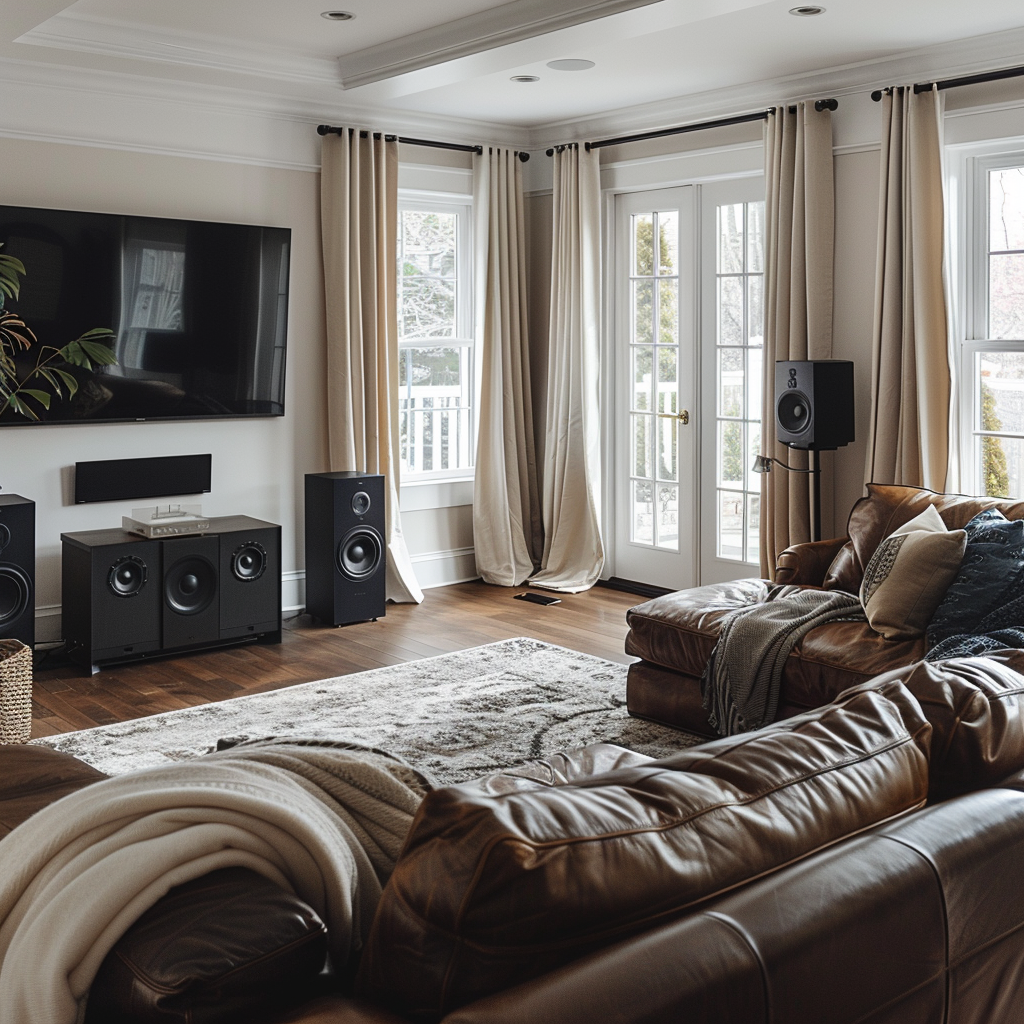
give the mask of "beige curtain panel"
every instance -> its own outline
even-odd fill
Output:
[[[322,241],[325,279],[327,344],[328,446],[330,470],[383,474],[385,478],[385,517],[387,553],[387,599],[399,602],[421,602],[423,595],[417,583],[402,531],[399,510],[399,471],[397,307],[397,204],[398,142],[347,128],[342,135],[328,134],[322,140],[321,198]]]
[[[545,537],[541,570],[529,583],[566,593],[589,589],[598,579],[605,559],[600,526],[601,465],[600,460],[600,263],[600,186],[598,154],[570,146],[554,153],[553,227],[547,400],[542,502]]]
[[[881,172],[870,411],[866,481],[922,486],[941,491],[945,489],[948,465],[951,377],[949,365],[947,297],[944,272],[944,210],[941,131],[942,105],[938,89],[915,95],[912,87],[900,88],[882,96]]]
[[[539,567],[542,550],[542,527],[533,420],[528,342],[526,248],[521,162],[514,150],[494,148],[474,157],[476,337],[482,345],[473,517],[476,569],[487,583],[514,587],[524,582]]]
[[[818,360],[832,357],[834,217],[834,190],[831,111],[815,111],[813,100],[791,106],[781,105],[767,118],[765,140],[766,209],[765,214],[765,326],[763,360],[762,451],[795,467],[808,468],[808,455],[777,443],[775,427],[775,362],[779,360]],[[781,470],[762,475],[760,513],[760,567],[763,578],[772,578],[778,554],[789,545],[811,539],[811,482],[807,473],[793,473]]]

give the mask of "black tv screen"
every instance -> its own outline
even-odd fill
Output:
[[[43,423],[113,422],[283,415],[290,242],[291,229],[0,206],[0,252],[19,259],[25,266],[18,299],[7,299],[6,308],[23,319],[39,343],[17,357],[19,376],[31,370],[41,345],[62,347],[93,328],[110,328],[116,365],[83,368],[60,363],[80,384],[74,398],[53,399],[49,410],[31,402]],[[22,425],[33,421],[8,409],[0,418],[0,425]]]

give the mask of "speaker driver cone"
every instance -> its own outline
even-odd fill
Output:
[[[10,543],[11,535],[9,528],[4,524],[0,523],[0,552]]]
[[[266,569],[268,560],[265,548],[259,543],[252,541],[242,545],[233,552],[231,560],[231,570],[236,579],[243,582],[251,582],[259,579]]]
[[[381,564],[383,542],[379,532],[367,526],[359,526],[349,531],[338,546],[337,561],[340,570],[348,579],[359,580],[371,576]]]
[[[217,574],[213,565],[207,559],[197,556],[183,558],[175,563],[165,575],[164,582],[164,594],[166,602],[173,611],[183,615],[197,614],[209,607],[217,593]]]
[[[353,513],[359,516],[364,516],[369,510],[371,506],[371,500],[368,494],[364,491],[360,491],[353,495],[351,502],[351,506]]]
[[[787,431],[795,434],[804,432],[810,424],[810,403],[807,397],[799,391],[786,391],[779,399],[777,405],[777,413],[778,423]]]
[[[2,564],[0,568],[0,626],[3,626],[21,617],[28,607],[31,600],[32,588],[30,579],[20,567],[12,564]]]
[[[147,580],[147,567],[142,558],[132,555],[127,555],[115,561],[109,570],[107,580],[108,586],[116,597],[126,598],[135,596],[141,591]]]

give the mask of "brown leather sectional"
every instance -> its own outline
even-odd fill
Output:
[[[741,580],[671,593],[636,606],[627,613],[626,653],[642,659],[629,667],[626,703],[631,714],[706,736],[716,735],[701,704],[700,679],[726,615],[755,601],[763,586],[757,580]],[[929,505],[935,506],[948,529],[960,529],[982,509],[997,508],[1009,519],[1024,519],[1024,503],[933,492],[924,488],[868,484],[868,494],[852,508],[846,537],[795,545],[780,553],[774,582],[858,593],[866,567],[877,546],[896,528],[916,517]],[[925,656],[925,640],[887,640],[864,622],[832,622],[810,630],[793,648],[783,674],[776,718],[784,718],[830,702],[843,691],[895,667],[912,664]]]
[[[720,739],[657,761],[601,744],[432,794],[424,801],[380,906],[355,980],[342,971],[334,993],[322,993],[322,978],[308,978],[286,1013],[255,1004],[218,1019],[216,993],[200,1013],[184,1007],[155,1018],[149,1004],[103,1022],[163,1020],[369,1024],[443,1020],[446,1024],[641,1022],[937,1024],[1017,1024],[1024,1008],[1024,723],[1024,651],[899,669],[851,689],[836,702],[741,736]],[[0,820],[10,826],[57,795],[95,782],[97,774],[72,758],[39,748],[0,748]],[[177,893],[164,948],[149,921],[147,950],[188,948],[194,971],[225,955],[208,930],[187,947],[189,920]],[[205,917],[213,881],[187,894],[197,920]],[[149,970],[163,978],[179,976],[181,965],[150,960]],[[259,923],[249,904],[243,919],[254,934]],[[219,930],[231,919],[225,903]]]

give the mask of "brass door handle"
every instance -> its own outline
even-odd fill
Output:
[[[684,409],[679,412],[674,414],[664,413],[655,414],[660,418],[667,418],[677,420],[683,424],[681,425],[688,425],[689,421],[689,411]]]

